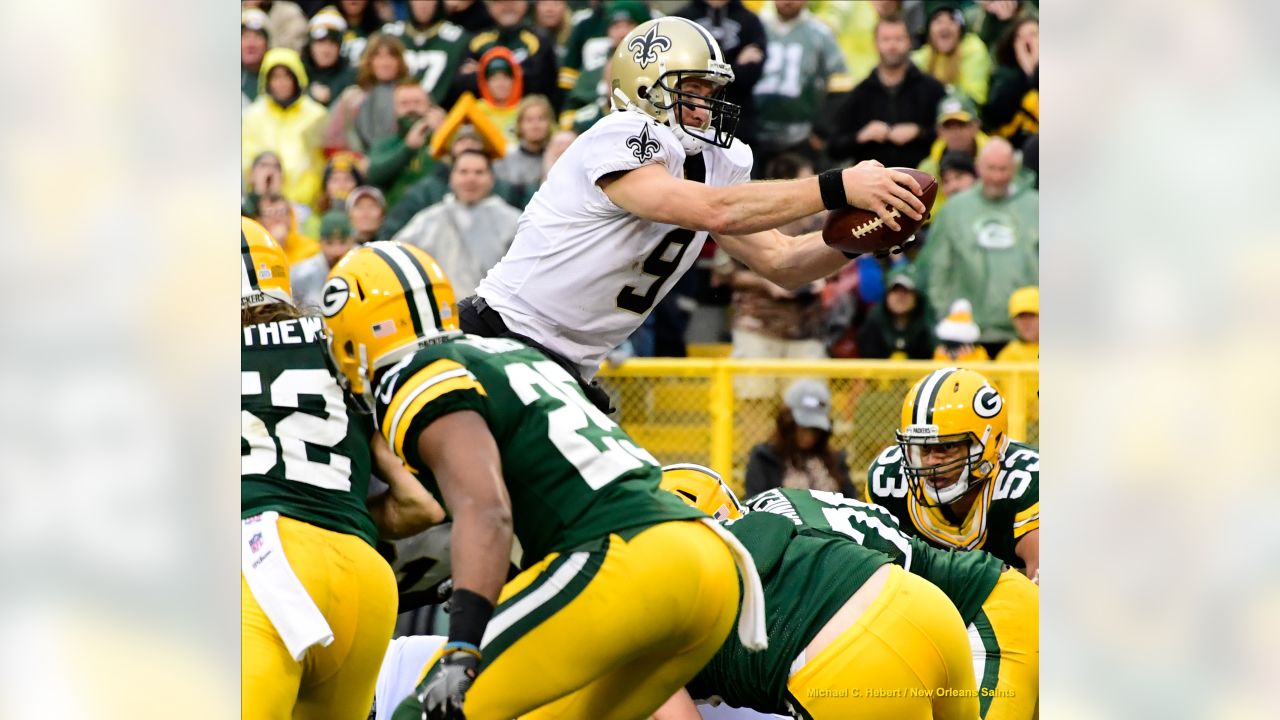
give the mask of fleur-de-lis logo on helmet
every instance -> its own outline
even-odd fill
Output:
[[[671,50],[672,46],[671,40],[667,37],[657,33],[658,24],[654,24],[644,35],[635,37],[628,43],[627,49],[632,52],[633,60],[644,70],[651,63],[655,63],[659,60],[658,51],[665,52]]]
[[[629,137],[626,144],[632,151],[633,156],[641,163],[645,162],[649,159],[661,149],[661,145],[656,141],[650,138],[648,127],[648,123],[642,127],[640,134]]]

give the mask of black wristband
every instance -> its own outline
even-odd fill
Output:
[[[848,207],[842,177],[842,169],[830,169],[818,175],[819,187],[824,207],[828,210],[833,210]]]
[[[467,642],[479,648],[487,625],[494,611],[494,606],[487,599],[472,591],[464,589],[454,589],[450,598],[449,637],[450,642]]]

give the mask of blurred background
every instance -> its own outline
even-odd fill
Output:
[[[238,604],[233,438],[237,259],[227,250],[234,202],[273,231],[305,274],[322,275],[350,245],[377,237],[426,242],[446,204],[474,215],[489,232],[504,232],[565,146],[600,116],[604,58],[631,26],[658,13],[680,13],[709,27],[733,62],[757,177],[794,177],[867,158],[925,168],[939,177],[946,196],[908,257],[861,261],[798,294],[768,286],[708,245],[707,255],[604,371],[625,425],[664,459],[710,461],[744,483],[743,457],[774,436],[797,378],[796,400],[828,393],[832,447],[842,451],[851,481],[864,479],[868,455],[888,442],[902,392],[939,354],[991,374],[1046,457],[1042,703],[1045,717],[1273,717],[1269,682],[1278,669],[1280,524],[1270,521],[1265,407],[1275,396],[1277,251],[1266,210],[1276,110],[1275,48],[1266,35],[1280,10],[1263,2],[807,2],[287,2],[178,4],[128,0],[118,4],[9,2],[0,12],[3,169],[0,178],[4,308],[0,328],[0,600],[0,717],[232,717],[237,708]],[[1050,171],[1039,167],[1039,28],[1050,34]],[[229,97],[233,16],[240,16],[240,107]],[[490,156],[475,172],[454,172],[452,157],[470,144]],[[1039,294],[1050,311],[1044,374],[1038,373]]]

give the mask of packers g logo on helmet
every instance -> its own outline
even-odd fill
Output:
[[[241,230],[242,250],[242,309],[275,302],[292,303],[288,261],[283,250],[262,225],[252,219],[242,216]]]
[[[693,464],[676,464],[664,466],[660,487],[681,497],[686,503],[719,521],[738,519],[744,515],[744,510],[735,494],[715,471],[704,466]]]
[[[700,152],[704,142],[726,148],[731,145],[740,113],[738,106],[723,99],[725,89],[734,79],[734,74],[716,40],[706,29],[688,19],[669,16],[648,21],[636,27],[619,43],[610,62],[611,80],[610,98],[614,109],[634,110],[670,127],[688,153]],[[707,110],[711,120],[703,127],[686,125],[680,121],[676,105]],[[681,82],[700,78],[716,87],[711,97],[705,97],[680,90]]]
[[[331,355],[354,395],[362,396],[371,407],[373,400],[372,380],[378,370],[392,364],[420,347],[460,335],[454,292],[446,276],[431,256],[415,247],[391,241],[366,243],[348,252],[331,271],[321,294],[323,319],[331,334]]]
[[[998,390],[982,375],[972,370],[949,367],[932,372],[918,382],[907,394],[902,407],[901,423],[895,437],[903,452],[903,468],[916,501],[925,506],[949,504],[996,476],[1008,441],[1005,402]],[[967,447],[964,455],[943,463],[925,464],[924,457],[929,446],[961,444]],[[959,471],[958,479],[943,488],[934,484]]]

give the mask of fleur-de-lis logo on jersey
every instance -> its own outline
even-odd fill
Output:
[[[650,138],[647,123],[637,136],[631,136],[626,143],[627,147],[631,149],[633,155],[639,162],[643,163],[655,155],[661,148],[660,144],[656,141]]]
[[[635,37],[628,43],[627,49],[632,52],[634,61],[638,63],[641,69],[646,69],[648,64],[658,62],[658,51],[666,52],[672,49],[672,43],[668,37],[657,34],[658,25],[654,24],[644,35]]]

